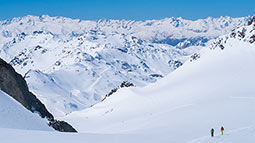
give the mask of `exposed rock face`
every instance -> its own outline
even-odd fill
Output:
[[[66,122],[64,121],[60,121],[56,120],[52,122],[49,122],[49,126],[51,126],[56,130],[62,132],[77,132],[73,127]]]
[[[129,87],[135,86],[134,85],[134,84],[127,81],[123,81],[120,86],[120,88]]]
[[[190,62],[194,61],[200,58],[200,55],[197,53],[195,53],[191,56],[190,61]]]
[[[135,85],[134,84],[127,81],[123,81],[120,86],[111,90],[106,96],[104,96],[106,97],[101,100],[103,101],[108,97],[115,93],[116,92],[121,88],[127,87],[131,87]]]
[[[249,20],[247,26],[242,27],[235,29],[233,29],[231,33],[227,35],[222,36],[214,40],[212,44],[210,45],[210,49],[214,49],[218,48],[222,50],[224,50],[226,45],[228,45],[225,43],[227,43],[231,40],[235,40],[239,42],[241,41],[246,43],[249,44],[254,44],[255,40],[255,16],[253,16],[250,21]]]
[[[53,115],[47,111],[47,110],[43,104],[30,92],[29,91],[26,82],[20,74],[16,73],[14,69],[11,66],[1,59],[0,60],[0,86],[1,90],[11,96],[19,102],[25,107],[29,110],[33,112],[38,112],[42,118],[46,117],[50,120],[54,119],[53,118]]]
[[[53,127],[55,129],[59,131],[68,132],[76,132],[76,131],[72,126],[67,123],[63,121],[59,121],[55,120],[53,116],[46,108],[41,102],[41,101],[37,99],[35,95],[28,90],[27,84],[23,77],[15,71],[13,67],[0,58],[0,89],[12,97],[20,103],[26,108],[32,112],[34,113],[38,113],[42,118],[46,117],[49,121],[49,125]]]

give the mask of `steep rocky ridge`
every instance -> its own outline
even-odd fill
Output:
[[[37,99],[35,95],[29,91],[26,82],[22,76],[16,72],[13,67],[4,61],[5,60],[0,59],[0,89],[12,97],[20,103],[26,108],[32,112],[34,113],[38,113],[42,118],[47,118],[50,126],[59,131],[68,132],[75,132],[77,131],[68,124],[68,123],[61,121],[55,120],[53,115],[49,112],[41,101]]]

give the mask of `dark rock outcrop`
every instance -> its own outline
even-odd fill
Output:
[[[123,81],[120,86],[120,88],[129,87],[135,86],[134,85],[134,84],[127,81]]]
[[[190,61],[190,62],[194,61],[200,58],[200,55],[197,53],[195,53],[191,56]]]
[[[126,81],[123,81],[120,85],[119,87],[113,89],[107,94],[105,96],[102,100],[103,101],[108,97],[115,93],[116,92],[121,88],[130,87],[134,86],[134,84],[130,82]]]
[[[43,118],[47,117],[50,121],[51,120],[53,119],[53,115],[47,111],[46,107],[30,92],[29,91],[26,82],[20,74],[16,73],[12,66],[8,64],[4,61],[1,58],[0,61],[0,87],[2,91],[3,91],[12,97],[23,105],[24,107],[33,112],[38,112],[42,118]]]
[[[34,113],[38,113],[42,118],[47,118],[50,126],[59,131],[66,132],[77,132],[72,126],[67,123],[63,121],[59,121],[54,119],[54,117],[46,108],[42,102],[38,99],[37,99],[35,95],[29,91],[27,84],[23,77],[15,71],[13,67],[0,58],[0,89],[16,100],[29,110]]]
[[[60,121],[56,120],[52,122],[49,122],[49,126],[51,126],[56,130],[62,132],[77,132],[73,127],[66,122],[64,121]]]

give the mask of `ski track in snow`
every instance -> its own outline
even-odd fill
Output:
[[[88,91],[88,92],[92,92],[93,88],[97,85],[95,84],[99,84],[98,83],[102,78],[102,74],[111,69],[109,68],[107,68],[105,69],[99,73],[99,78],[95,79],[97,80],[90,85],[92,86],[89,86]]]

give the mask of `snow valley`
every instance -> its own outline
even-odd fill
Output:
[[[187,20],[180,18],[168,18],[160,20],[136,21],[114,20],[84,21],[60,17],[50,17],[45,15],[40,17],[30,16],[8,20],[0,22],[1,40],[1,57],[13,66],[17,72],[21,73],[27,82],[29,88],[54,116],[71,124],[80,133],[76,134],[62,134],[50,131],[47,127],[43,126],[44,120],[31,118],[34,122],[38,122],[38,126],[25,127],[19,126],[0,126],[1,138],[15,133],[17,137],[32,135],[34,139],[44,142],[52,140],[61,140],[61,142],[128,142],[164,142],[183,143],[218,142],[235,143],[244,141],[249,143],[254,141],[255,124],[254,119],[255,90],[253,86],[255,79],[254,75],[255,69],[253,65],[255,60],[255,22],[253,17],[236,18],[226,17],[201,19],[194,21]],[[24,110],[16,102],[9,99],[6,94],[2,93],[4,105],[15,110]],[[216,138],[211,138],[209,134],[212,127],[216,130]],[[219,130],[223,124],[227,133],[222,136]],[[120,86],[124,81],[134,85],[129,87]],[[4,113],[8,109],[3,108],[0,112]],[[5,141],[15,142],[15,138]],[[39,128],[44,131],[32,131]],[[10,107],[9,103],[16,107]]]

